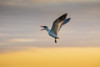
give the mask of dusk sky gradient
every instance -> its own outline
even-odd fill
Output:
[[[100,67],[100,0],[0,0],[0,67]],[[53,23],[57,18],[65,13],[69,13],[68,14],[67,18],[71,17],[71,20],[65,25],[62,28],[58,34],[58,35],[60,39],[56,40],[59,42],[57,43],[55,43],[53,38],[48,35],[47,31],[40,31],[41,29],[40,25],[45,25],[49,27],[50,30],[51,28]]]

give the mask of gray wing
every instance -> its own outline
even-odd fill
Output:
[[[51,32],[57,35],[58,32],[61,25],[64,21],[66,19],[67,13],[61,16],[57,19],[55,20],[53,24],[50,32]]]
[[[67,18],[69,19],[65,19],[65,20],[60,26],[59,30],[60,30],[62,26],[69,22],[71,18]]]

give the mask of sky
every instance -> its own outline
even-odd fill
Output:
[[[0,38],[0,52],[2,52],[6,50],[17,50],[26,48],[31,46],[34,47],[53,47],[57,46],[66,47],[75,47],[94,46],[100,46],[100,22],[99,24],[100,18],[100,10],[99,5],[100,7],[100,1],[98,0],[77,0],[71,1],[73,0],[67,0],[69,1],[63,0],[25,0],[0,0]],[[58,35],[60,39],[59,39],[57,44],[54,43],[54,39],[51,37],[49,37],[46,31],[40,31],[41,28],[40,27],[41,25],[45,25],[49,27],[50,30],[55,19],[65,13],[69,13],[68,14],[67,18],[71,17],[71,21],[62,28]],[[18,47],[20,48],[15,48]]]
[[[8,61],[11,59],[11,57],[17,58],[20,60],[21,58],[25,60],[26,57],[30,57],[33,59],[35,58],[34,62],[38,60],[37,59],[41,61],[42,60],[38,57],[42,55],[41,59],[42,57],[43,59],[46,55],[48,61],[52,58],[52,59],[56,58],[55,56],[56,54],[55,53],[57,52],[58,57],[55,61],[57,61],[57,59],[60,61],[61,57],[63,57],[68,56],[66,57],[72,56],[70,57],[69,61],[72,60],[74,65],[75,60],[76,62],[76,66],[78,67],[77,64],[79,61],[80,63],[79,59],[81,59],[82,63],[83,63],[89,67],[88,65],[93,66],[90,64],[95,64],[94,65],[93,67],[95,67],[95,65],[99,65],[96,67],[100,67],[99,62],[100,64],[99,57],[100,55],[97,53],[100,53],[99,46],[100,48],[100,0],[0,0],[0,56],[2,59],[0,62],[2,62],[3,65],[0,64],[1,65],[0,67],[13,67],[13,65],[11,66],[2,66],[8,63],[6,62],[12,63],[12,61],[16,61],[15,63],[17,64],[17,59],[14,59],[13,58],[11,62]],[[58,35],[60,39],[56,40],[59,42],[56,44],[55,45],[54,38],[50,37],[46,31],[40,31],[41,29],[40,25],[45,25],[49,27],[49,29],[51,29],[53,22],[60,16],[65,13],[69,13],[68,14],[67,18],[71,17],[71,20],[65,25],[62,28],[58,34]],[[87,61],[91,61],[91,58],[93,61],[97,61],[97,63],[93,62],[91,62],[88,64],[85,63]],[[74,62],[71,58],[76,58],[79,56],[81,57],[78,59],[78,61],[75,59]],[[65,61],[64,58],[61,60],[67,62],[68,57],[67,59]],[[76,57],[75,57],[74,56],[75,52],[77,54]],[[82,59],[83,56],[85,56],[85,60]],[[66,52],[70,55],[65,54],[64,52]],[[23,55],[25,55],[25,58],[22,58]],[[82,54],[78,54],[82,52],[84,52]],[[62,51],[59,53],[60,49]],[[91,56],[91,57],[89,60],[88,58]],[[51,66],[53,67],[53,62]],[[39,66],[35,65],[37,66],[35,67],[41,67]],[[72,66],[68,65],[70,66],[68,67],[74,67]],[[35,57],[33,58],[32,57],[33,55]],[[51,61],[47,64],[51,63]],[[54,66],[55,67],[57,64],[54,65]],[[50,56],[47,55],[48,53]],[[43,62],[46,62],[46,58],[45,61]],[[42,62],[38,62],[41,63],[42,65]],[[28,63],[26,66],[29,65]],[[18,56],[18,57],[16,56],[17,54]],[[57,63],[59,64],[61,62]],[[71,64],[71,62],[68,63]],[[60,64],[63,65],[63,64],[64,63]],[[61,56],[59,55],[62,54]],[[23,64],[24,66],[24,61]],[[31,53],[32,51],[32,55]],[[95,57],[94,55],[95,53]]]

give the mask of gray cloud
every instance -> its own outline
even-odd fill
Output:
[[[28,7],[20,6],[11,6],[1,5],[0,8],[0,34],[1,32],[0,39],[0,50],[2,51],[7,50],[16,50],[23,49],[29,46],[36,47],[53,47],[58,46],[56,47],[75,46],[73,47],[79,46],[83,47],[84,46],[100,46],[99,44],[100,44],[100,24],[100,7],[99,9],[100,3],[95,2],[97,3],[67,3],[49,4],[45,4],[37,7],[35,6]],[[50,27],[49,28],[51,27],[54,20],[61,15],[66,12],[68,13],[68,17],[70,17],[72,18],[70,22],[62,28],[59,34],[60,39],[57,41],[59,42],[58,44],[54,44],[54,39],[48,36],[47,32],[40,32],[40,29],[42,29],[38,26],[42,25],[46,25]],[[27,39],[28,38],[32,38],[38,40],[37,42],[30,42],[26,43],[18,42],[17,43],[9,42],[10,39],[14,39],[15,38],[23,38]],[[22,47],[24,48],[21,48]]]

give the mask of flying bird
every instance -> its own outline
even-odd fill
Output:
[[[41,30],[46,30],[51,37],[55,38],[55,42],[56,44],[57,42],[56,38],[57,39],[59,39],[59,37],[57,35],[62,26],[69,22],[71,18],[67,18],[66,20],[67,13],[64,14],[55,20],[53,23],[51,30],[46,26],[40,26],[40,27],[44,28],[40,30],[43,31]]]

